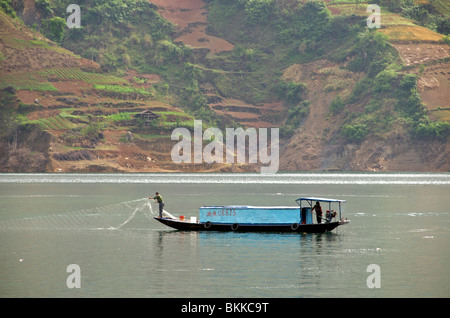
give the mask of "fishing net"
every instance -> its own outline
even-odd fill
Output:
[[[32,217],[8,219],[0,222],[0,230],[11,229],[18,229],[20,230],[29,229],[101,229],[114,230],[122,228],[133,221],[134,226],[147,227],[150,219],[157,215],[157,208],[153,209],[151,200],[146,197],[141,199],[133,200],[105,206],[91,208],[57,214],[43,215]]]

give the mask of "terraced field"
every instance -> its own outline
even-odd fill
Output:
[[[114,84],[123,83],[127,82],[124,79],[114,76],[106,74],[86,72],[81,70],[78,68],[55,68],[44,70],[39,72],[42,76],[50,78],[55,78],[61,80],[78,80],[83,81],[90,84]]]
[[[18,72],[11,74],[2,74],[0,77],[0,89],[7,88],[5,87],[11,86],[18,90],[43,91],[58,91],[48,80],[42,79],[42,76],[38,72],[32,71],[25,71],[23,72]]]
[[[399,14],[390,12],[382,9],[380,14],[381,24],[380,32],[387,35],[392,42],[407,41],[422,42],[439,42],[443,37],[443,35],[421,26],[415,25],[413,21],[404,17]],[[367,8],[371,4],[370,1],[344,0],[325,0],[328,8],[333,15],[349,15],[353,14],[361,16],[369,16],[372,12],[367,12]],[[441,12],[449,12],[450,8],[450,2],[437,0],[418,0],[417,3],[427,3],[439,8]]]
[[[29,123],[35,123],[39,125],[42,129],[47,130],[65,130],[72,129],[76,127],[77,126],[67,119],[60,116],[61,115],[55,115],[57,116],[40,118],[36,120],[30,120]]]
[[[25,122],[36,124],[53,137],[50,153],[55,171],[174,171],[185,168],[173,165],[169,154],[175,141],[170,140],[170,132],[177,127],[192,127],[193,118],[178,107],[173,96],[165,95],[158,90],[158,84],[165,80],[163,75],[141,74],[134,70],[122,70],[123,78],[102,72],[95,62],[86,60],[43,39],[38,38],[37,34],[19,23],[6,18],[2,15],[0,21],[0,89],[10,86],[15,88]],[[242,61],[232,60],[229,54],[233,54],[234,44],[222,38],[226,33],[208,29],[208,17],[214,16],[213,11],[208,12],[208,2],[201,0],[149,0],[159,5],[161,14],[176,25],[174,39],[189,45],[194,49],[195,62],[207,80],[198,83],[199,89],[207,98],[207,106],[223,118],[227,117],[242,125],[252,127],[278,127],[284,123],[288,110],[275,98],[268,98],[264,93],[269,86],[243,85],[241,91],[232,88],[246,83],[246,76],[255,78],[266,84],[255,66],[236,71]],[[421,75],[418,89],[433,118],[448,120],[450,98],[448,94],[450,78],[449,63],[450,52],[447,46],[440,42],[442,35],[417,25],[398,14],[382,10],[381,15],[381,29],[377,31],[388,35],[391,44],[396,47],[403,61],[399,66],[401,72],[413,72]],[[286,59],[283,63],[298,63],[304,77],[303,82],[307,83],[311,100],[310,115],[318,129],[308,129],[305,137],[293,136],[293,153],[284,157],[298,158],[298,152],[305,154],[302,160],[319,161],[324,127],[329,131],[334,123],[326,117],[332,97],[338,93],[346,96],[354,83],[338,73],[339,65],[326,66],[327,60],[312,62]],[[349,15],[370,16],[367,7],[371,1],[327,0],[327,6],[333,15]],[[135,120],[135,115],[149,109],[160,117],[145,128]],[[249,51],[255,59],[263,58],[269,61],[272,55],[282,54],[275,49]],[[444,0],[417,0],[418,3],[427,3],[448,11],[449,2]],[[65,156],[80,148],[88,148],[93,153],[92,160],[81,156]],[[308,67],[319,70],[313,77],[308,75]],[[159,70],[149,67],[138,71],[151,73]],[[198,171],[211,170],[217,167],[198,167]],[[295,165],[295,169],[308,169],[315,166],[301,166]],[[76,162],[67,158],[86,158]],[[270,74],[275,79],[282,72]],[[325,92],[321,97],[314,93]],[[138,37],[132,44],[139,44]],[[257,98],[246,98],[254,94]],[[274,67],[267,63],[266,68]],[[321,119],[322,125],[317,124]]]

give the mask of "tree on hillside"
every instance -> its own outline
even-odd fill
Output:
[[[253,25],[258,23],[263,22],[273,13],[274,7],[274,0],[247,0],[245,7],[246,20],[248,24]]]
[[[415,5],[414,4],[414,0],[372,0],[374,4],[378,4],[385,7],[387,9],[392,12],[401,12],[404,8]]]
[[[358,34],[358,38],[353,50],[353,51],[357,58],[349,62],[350,69],[354,71],[366,71],[369,77],[374,77],[388,65],[393,62],[393,57],[389,50],[389,46],[387,42],[387,37],[381,33],[367,30]]]
[[[61,44],[62,41],[64,36],[66,27],[66,23],[65,19],[58,17],[52,17],[54,18],[46,19],[42,20],[43,29],[42,30],[44,35],[51,40],[60,44]]]
[[[323,31],[327,29],[329,25],[331,14],[324,2],[320,1],[307,1],[303,6],[299,7],[295,15],[295,21],[293,26],[296,30],[296,33],[302,38],[307,38],[312,40],[316,39],[320,39],[323,34]]]
[[[17,18],[16,12],[14,10],[12,4],[12,0],[0,0],[0,10],[4,11],[7,14],[13,18]]]

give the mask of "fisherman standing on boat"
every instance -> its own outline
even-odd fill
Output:
[[[316,211],[316,215],[317,223],[319,224],[321,223],[322,215],[322,209],[319,202],[317,201],[315,205],[311,210],[311,212]]]
[[[159,206],[159,217],[162,218],[164,204],[165,205],[161,196],[157,191],[155,194],[155,197],[149,197],[149,199],[153,199],[158,202]]]

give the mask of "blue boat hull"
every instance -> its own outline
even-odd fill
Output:
[[[343,221],[315,224],[300,224],[296,223],[288,224],[257,224],[219,223],[205,222],[195,223],[174,219],[155,217],[155,219],[163,224],[178,230],[189,231],[229,231],[252,232],[288,232],[311,233],[320,233],[329,232],[341,225],[347,224],[349,221]]]

